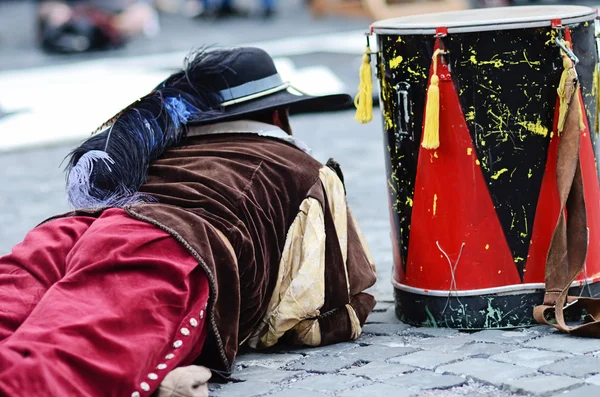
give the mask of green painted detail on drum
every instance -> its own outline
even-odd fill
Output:
[[[517,291],[510,294],[494,294],[459,297],[450,295],[446,296],[435,296],[418,294],[395,288],[394,293],[396,305],[396,315],[402,321],[415,326],[452,328],[466,330],[497,329],[508,329],[536,325],[533,315],[533,310],[535,306],[542,304],[544,294],[542,290],[531,293],[521,293]],[[600,297],[600,283],[595,283],[583,288],[579,287],[570,289],[569,294],[573,296],[583,296]],[[584,313],[570,309],[566,313],[569,321],[580,320]]]

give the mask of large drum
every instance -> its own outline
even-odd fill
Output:
[[[595,38],[596,10],[578,6],[541,6],[474,10],[405,17],[376,22],[371,29],[377,40],[377,74],[380,84],[394,252],[394,282],[397,314],[401,320],[414,325],[466,329],[509,328],[533,324],[533,307],[541,304],[544,295],[545,265],[552,236],[562,207],[557,193],[556,175],[561,99],[557,92],[568,63],[574,64],[580,84],[580,118],[581,130],[579,155],[585,193],[589,246],[585,267],[572,286],[571,295],[598,296],[600,292],[600,200],[596,155],[598,151],[597,102],[597,48]],[[424,130],[434,138],[424,136]]]

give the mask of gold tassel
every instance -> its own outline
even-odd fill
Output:
[[[570,71],[573,67],[573,63],[571,59],[565,54],[561,52],[563,60],[563,70],[557,91],[559,98],[559,108],[558,131],[559,135],[563,131],[567,109],[568,108],[566,100],[566,83],[569,77]]]
[[[561,51],[563,62],[563,70],[557,92],[559,96],[559,108],[558,131],[559,136],[563,130],[566,119],[566,114],[568,109],[566,87],[567,80],[577,79],[573,62],[568,55]],[[579,96],[579,88],[573,94],[578,102],[579,124],[580,130],[585,130],[585,125],[583,117],[583,105]],[[564,41],[565,45],[569,48],[571,47],[570,42]]]
[[[439,91],[439,78],[437,75],[437,60],[442,50],[438,49],[434,53],[432,58],[433,64],[433,72],[427,92],[426,108],[423,137],[421,146],[426,149],[436,149],[440,146],[439,133],[440,94]]]
[[[354,104],[355,102],[356,112],[355,119],[363,124],[369,123],[372,119],[373,103],[373,89],[372,74],[370,58],[371,51],[369,45],[367,45],[365,53],[363,56],[363,62],[360,69],[360,78],[359,91],[355,98]]]

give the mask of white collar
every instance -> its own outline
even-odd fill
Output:
[[[243,133],[256,134],[260,136],[265,136],[283,140],[294,145],[308,154],[311,154],[311,149],[305,143],[289,134],[278,127],[274,125],[251,120],[239,120],[237,121],[230,121],[222,122],[200,126],[193,126],[189,127],[187,137],[234,133]]]

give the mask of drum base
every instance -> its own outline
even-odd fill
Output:
[[[450,328],[466,330],[499,329],[507,329],[537,325],[533,317],[533,308],[543,302],[544,290],[536,290],[528,292],[518,291],[511,293],[463,296],[437,296],[421,294],[395,287],[394,292],[396,308],[396,315],[400,321],[413,325],[423,327]],[[600,297],[600,281],[585,287],[573,287],[570,291],[571,296]],[[565,313],[568,321],[578,321],[585,313],[567,309]]]

